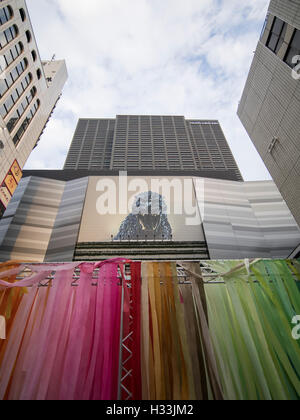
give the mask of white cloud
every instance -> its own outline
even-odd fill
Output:
[[[58,168],[62,166],[78,117],[113,117],[117,114],[177,114],[192,118],[206,118],[219,119],[246,180],[266,179],[269,175],[236,115],[236,111],[267,9],[268,0],[253,0],[249,3],[237,0],[92,0],[27,0],[41,56],[46,59],[55,52],[58,58],[66,58],[70,77],[62,97],[39,145],[28,161],[27,167]]]
[[[50,169],[56,169],[62,167],[63,165],[68,148],[73,132],[73,128],[63,120],[58,118],[54,118],[49,121],[46,132],[42,141],[41,141],[36,149],[37,153],[34,152],[30,158],[30,169],[41,169],[45,168]]]

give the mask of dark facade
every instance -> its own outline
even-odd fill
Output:
[[[188,120],[181,116],[136,116],[122,115],[112,119],[80,119],[64,166],[64,170],[82,170],[97,171],[101,170],[114,171],[125,170],[135,172],[144,171],[164,171],[192,173],[202,176],[242,181],[241,174],[230,149],[218,121]]]

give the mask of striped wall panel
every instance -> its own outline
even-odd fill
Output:
[[[88,178],[89,177],[67,182],[65,186],[60,205],[46,254],[45,259],[46,262],[53,262],[72,261],[80,227],[82,214],[88,183]]]
[[[5,261],[11,259],[25,261],[43,262],[45,257],[51,235],[64,189],[65,182],[33,177],[22,180],[0,223],[0,261]]]
[[[300,231],[293,217],[273,181],[247,182],[243,183],[204,179],[204,203],[199,203],[201,211],[204,229],[211,259],[233,259],[257,257],[270,258],[287,258],[300,242]],[[202,198],[201,183],[198,188],[196,179],[195,184],[198,201]]]

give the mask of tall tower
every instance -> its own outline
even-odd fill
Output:
[[[261,156],[276,184],[297,222],[300,226],[300,75],[299,71],[300,55],[300,2],[288,0],[272,0],[269,9],[264,28],[255,53],[253,61],[238,110],[238,114],[249,135]]]
[[[120,115],[113,119],[80,119],[78,123],[70,149],[63,169],[77,169],[94,171],[103,170],[153,171],[189,172],[204,176],[237,181],[242,181],[242,177],[219,123],[214,120],[187,120],[181,116],[160,116]]]
[[[22,176],[22,170],[31,152],[36,145],[59,98],[67,78],[67,71],[65,61],[41,61],[25,1],[21,0],[5,0],[0,3],[0,128],[0,217],[3,213]]]

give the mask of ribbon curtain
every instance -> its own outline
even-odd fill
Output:
[[[214,347],[223,389],[227,399],[236,400],[300,400],[300,340],[295,340],[292,335],[292,320],[295,315],[300,314],[300,294],[293,275],[300,279],[300,264],[296,261],[275,261],[259,261],[251,267],[246,261],[239,270],[233,271],[237,263],[228,261],[220,262],[207,262],[207,266],[217,274],[232,272],[226,276],[219,275],[218,280],[225,284],[214,284],[205,286],[208,308],[210,331]]]
[[[0,265],[0,314],[6,318],[7,340],[0,340],[0,399],[15,400],[112,400],[120,399],[177,400],[300,399],[300,342],[291,335],[293,317],[300,314],[300,265],[298,261],[204,261],[202,271],[197,263],[183,264],[189,277],[183,284],[178,277],[176,263],[156,262],[134,263],[122,258],[98,263],[42,264],[34,265],[12,262]],[[34,273],[20,280],[19,274],[27,267]],[[126,275],[125,262],[129,266],[131,278]],[[80,274],[74,284],[74,270]]]
[[[176,263],[143,263],[142,267],[143,309],[142,313],[143,321],[143,341],[142,346],[144,354],[143,374],[145,374],[143,393],[144,399],[156,400],[176,400],[215,399],[220,400],[224,399],[211,341],[205,312],[197,283],[192,278],[192,285],[179,286],[177,274]]]
[[[118,393],[118,378],[121,307],[120,301],[121,290],[118,284],[118,265],[125,260],[115,260],[108,263],[92,264],[81,264],[78,287],[71,287],[75,264],[69,264],[58,266],[48,266],[32,267],[36,274],[15,284],[15,273],[8,279],[2,280],[0,284],[9,289],[1,295],[0,313],[6,310],[9,297],[13,291],[8,336],[8,340],[2,342],[0,349],[0,399],[19,400],[69,400],[82,399],[86,400],[117,399]],[[36,287],[41,280],[47,278],[54,269],[55,274],[50,287]],[[95,268],[99,268],[97,287],[92,285],[92,276]],[[24,298],[20,298],[21,290],[25,286],[32,286]],[[0,277],[5,277],[7,273],[4,270]],[[13,284],[19,286],[10,291]]]

